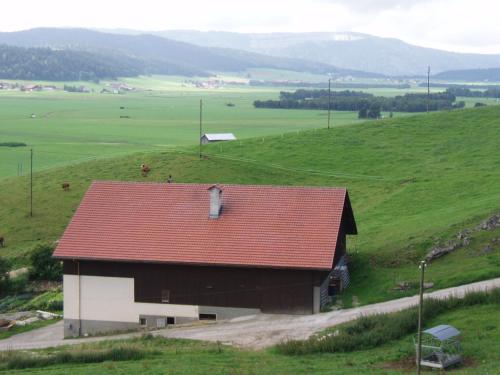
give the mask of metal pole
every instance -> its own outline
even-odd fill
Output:
[[[429,112],[430,94],[430,66],[428,66],[427,83],[427,113]]]
[[[417,349],[417,375],[419,375],[421,371],[421,360],[422,338],[422,321],[423,301],[424,281],[424,277],[426,262],[422,260],[419,267],[421,271],[420,284],[419,304],[418,311],[418,326]]]
[[[202,156],[202,104],[202,99],[200,99],[199,118],[199,157],[201,160]]]
[[[331,79],[329,79],[328,90],[328,123],[327,128],[330,129],[330,120],[331,102]]]
[[[33,149],[31,149],[30,152],[30,217],[34,216],[33,215]]]

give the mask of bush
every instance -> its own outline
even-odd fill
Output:
[[[0,296],[6,295],[8,291],[10,286],[10,281],[8,273],[9,269],[10,271],[10,266],[8,262],[5,258],[0,257]]]
[[[417,308],[413,307],[396,313],[367,316],[362,317],[352,322],[339,327],[330,329],[321,334],[313,336],[307,340],[292,340],[283,342],[276,347],[281,354],[296,355],[327,352],[347,352],[372,348],[415,332],[417,328],[418,315]],[[425,321],[447,311],[461,307],[488,304],[500,304],[500,288],[489,292],[476,292],[467,294],[464,298],[451,297],[443,300],[433,299],[426,299],[424,304],[423,317]]]
[[[42,357],[21,352],[3,353],[0,357],[3,367],[9,369],[21,369],[43,367],[59,364],[80,363],[98,363],[106,361],[117,361],[140,360],[158,354],[158,352],[149,350],[144,350],[132,345],[122,345],[111,349],[99,350],[97,349],[64,351],[58,352],[52,355]]]
[[[52,259],[53,248],[48,245],[40,245],[33,251],[30,257],[30,278],[34,280],[49,280],[60,281],[62,278],[62,267],[61,262],[53,258]]]
[[[26,143],[20,142],[2,142],[1,144],[0,142],[0,147],[26,147],[27,145]]]

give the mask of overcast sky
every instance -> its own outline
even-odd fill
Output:
[[[500,0],[250,0],[104,0],[2,0],[0,31],[14,31],[42,26],[51,27],[123,28],[145,30],[187,29],[255,32],[357,31],[381,36],[398,38],[419,45],[463,52],[500,53]]]

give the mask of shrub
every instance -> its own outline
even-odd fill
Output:
[[[62,267],[61,262],[53,258],[52,259],[53,248],[48,245],[40,245],[33,251],[30,257],[30,278],[34,280],[49,280],[60,281],[62,277]]]
[[[0,257],[0,296],[6,295],[8,291],[10,286],[10,281],[8,273],[10,266],[8,262],[5,258]]]
[[[158,354],[158,351],[144,350],[132,345],[122,345],[117,347],[102,350],[96,349],[63,351],[47,356],[38,356],[20,352],[13,352],[0,355],[4,367],[8,369],[21,369],[43,367],[59,364],[80,363],[98,363],[106,361],[117,361],[140,360]]]
[[[2,142],[1,144],[0,142],[0,147],[26,147],[27,145],[26,143],[20,142]]]

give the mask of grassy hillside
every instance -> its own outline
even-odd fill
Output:
[[[367,303],[415,293],[415,286],[404,292],[393,290],[398,282],[415,282],[418,274],[416,264],[435,243],[453,238],[460,229],[474,226],[490,214],[500,211],[500,154],[497,150],[500,142],[500,106],[415,116],[321,130],[317,130],[208,146],[204,148],[207,158],[200,160],[194,148],[185,151],[135,154],[114,159],[93,161],[35,174],[34,198],[35,212],[33,219],[28,217],[28,177],[0,180],[0,228],[9,246],[1,251],[22,263],[22,256],[38,242],[56,240],[62,233],[90,182],[95,179],[141,180],[139,164],[146,162],[153,170],[147,181],[164,181],[170,173],[177,182],[209,182],[258,184],[348,186],[360,234],[349,239],[348,245],[352,260],[352,285],[342,299],[345,306],[355,302]],[[429,266],[427,279],[439,288],[500,275],[500,252],[497,245],[491,252],[481,251],[500,233],[483,231],[473,234],[470,246],[434,262]],[[71,192],[63,193],[60,184],[66,180],[71,184]]]
[[[254,109],[253,100],[277,97],[279,90],[234,88],[215,90],[196,90],[182,87],[181,80],[173,82],[156,77],[125,80],[136,87],[152,87],[159,91],[146,91],[123,95],[97,94],[104,85],[93,87],[97,93],[84,94],[59,92],[24,93],[8,91],[0,93],[0,142],[24,142],[36,149],[35,166],[37,170],[95,157],[121,155],[141,150],[149,150],[182,145],[192,145],[198,143],[199,129],[199,99],[204,99],[204,132],[233,132],[239,139],[326,126],[326,111],[299,111]],[[0,147],[0,178],[17,174],[18,163],[23,163],[23,168],[26,173],[29,162],[29,150],[25,148],[13,148]],[[334,125],[359,122],[356,112],[334,112]],[[227,103],[233,103],[235,107],[228,107]]]

